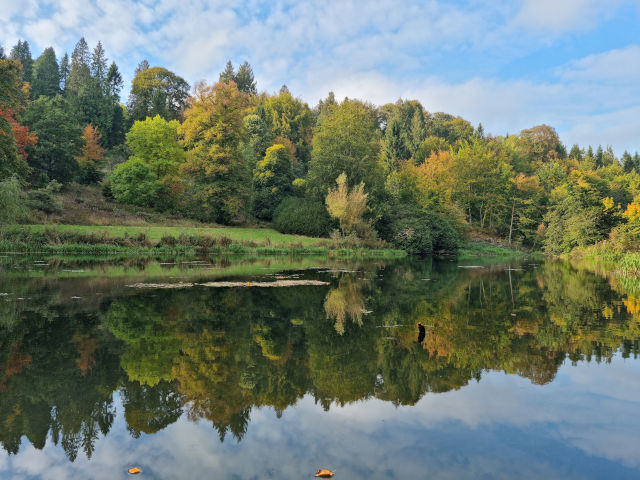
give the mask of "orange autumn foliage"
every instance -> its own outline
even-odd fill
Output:
[[[0,109],[0,117],[4,118],[10,125],[15,139],[17,149],[19,154],[26,163],[27,158],[26,147],[36,144],[38,139],[34,133],[30,133],[28,127],[19,124],[15,117],[18,111],[10,109]]]
[[[84,143],[81,154],[76,159],[80,165],[93,165],[103,160],[104,156],[104,150],[100,144],[100,140],[102,137],[97,128],[91,125],[88,125],[84,128],[82,136]]]
[[[315,477],[326,478],[330,478],[334,476],[336,474],[335,473],[327,469],[320,469],[316,472]]]

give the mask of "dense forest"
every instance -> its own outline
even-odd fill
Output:
[[[609,250],[628,251],[640,244],[640,155],[626,152],[618,159],[610,147],[564,146],[552,126],[538,125],[515,134],[493,136],[459,116],[430,111],[414,99],[378,106],[359,99],[336,99],[332,92],[312,109],[284,86],[275,94],[258,91],[251,66],[246,61],[236,69],[230,61],[215,83],[200,82],[192,88],[180,75],[142,60],[136,69],[126,106],[121,103],[123,80],[115,61],[110,63],[100,41],[92,50],[82,37],[71,54],[58,59],[53,48],[47,48],[34,61],[27,41],[19,41],[8,53],[0,48],[0,181],[1,223],[33,222],[34,214],[56,208],[55,195],[71,183],[101,185],[104,197],[204,222],[226,224],[252,224],[268,222],[280,232],[343,238],[362,245],[386,243],[413,253],[454,252],[470,232],[480,232],[509,243],[557,254],[604,242]]]

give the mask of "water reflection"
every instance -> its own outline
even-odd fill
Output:
[[[396,406],[416,405],[426,394],[457,390],[495,370],[520,376],[539,386],[552,383],[563,362],[609,362],[618,351],[623,358],[637,357],[640,319],[636,298],[600,275],[559,262],[530,265],[490,264],[481,268],[463,268],[451,261],[408,261],[389,264],[361,263],[346,267],[283,273],[297,278],[322,279],[331,285],[282,288],[193,288],[162,290],[129,290],[122,279],[96,289],[93,283],[5,276],[0,285],[0,340],[0,444],[11,455],[20,451],[23,435],[36,449],[43,449],[49,436],[73,463],[81,450],[91,459],[98,439],[108,435],[116,416],[115,397],[121,402],[127,429],[132,438],[158,433],[184,416],[214,427],[222,443],[231,437],[240,443],[250,428],[251,412],[266,406],[273,408],[278,416],[307,396],[326,411],[372,398]],[[424,326],[424,339],[417,343],[418,323]]]

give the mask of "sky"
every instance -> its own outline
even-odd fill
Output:
[[[461,116],[475,124],[482,123],[485,131],[499,136],[543,123],[553,126],[567,145],[611,145],[618,156],[625,150],[640,151],[640,0],[359,0],[157,0],[0,0],[0,42],[7,50],[20,39],[27,39],[35,56],[51,45],[59,56],[71,50],[82,35],[92,47],[101,40],[110,59],[116,61],[125,79],[125,100],[135,67],[145,57],[151,65],[167,67],[193,84],[201,79],[213,83],[229,58],[236,65],[246,60],[252,65],[259,91],[276,92],[285,83],[293,94],[313,106],[331,90],[339,97],[361,98],[379,105],[405,98],[419,100],[429,112],[443,111]]]

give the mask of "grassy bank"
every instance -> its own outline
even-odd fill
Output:
[[[271,229],[253,228],[165,226],[104,226],[82,225],[29,225],[3,227],[0,231],[0,252],[79,254],[181,255],[192,255],[196,253],[270,255],[305,254],[347,257],[394,258],[405,256],[403,251],[384,248],[350,244],[336,240],[282,234]]]
[[[516,248],[494,244],[489,244],[481,242],[468,242],[461,247],[458,254],[458,258],[489,257],[521,257],[535,255],[541,255],[541,252],[534,252],[516,249]]]

